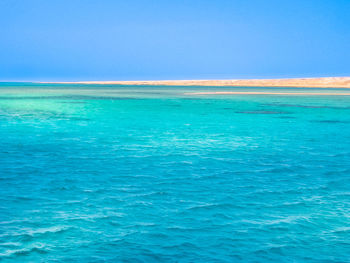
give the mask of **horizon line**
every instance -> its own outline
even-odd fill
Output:
[[[343,79],[350,78],[350,75],[342,75],[340,76],[333,76],[311,77],[287,77],[275,78],[271,77],[263,78],[207,78],[179,79],[151,79],[147,80],[143,79],[136,79],[138,80],[133,79],[125,80],[127,79],[119,80],[62,80],[0,80],[0,83],[6,82],[19,83],[53,83],[51,84],[60,83],[84,83],[91,82],[95,83],[106,82],[167,82],[196,81],[243,81],[278,80],[298,80],[311,79],[309,80],[316,79],[337,79],[341,78]]]

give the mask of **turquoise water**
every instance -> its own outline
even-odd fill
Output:
[[[187,91],[252,91],[297,92],[301,90],[283,89],[192,87],[138,87],[75,85],[55,85],[20,83],[1,83],[0,91],[0,261],[5,262],[350,262],[350,96],[212,95],[187,95]],[[303,92],[331,92],[328,90],[302,89]],[[344,92],[340,89],[332,92]]]

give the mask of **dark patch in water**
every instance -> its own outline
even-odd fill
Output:
[[[151,95],[149,94],[154,95],[161,95],[165,93],[163,92],[154,92],[140,91],[132,91],[132,93],[138,94]]]
[[[306,108],[328,108],[330,107],[324,106],[317,106],[305,105],[289,104],[281,104],[277,103],[273,104],[274,103],[270,104],[264,104],[264,106],[274,106],[285,107],[289,107]]]
[[[281,116],[277,118],[288,119],[296,119],[296,117],[290,116]]]
[[[102,97],[104,96],[99,97],[91,96],[93,97],[87,96],[82,98],[82,99],[95,100],[138,100],[138,98],[126,97]]]
[[[0,97],[0,100],[35,100],[39,99],[52,100],[62,99],[67,100],[136,100],[139,98],[125,97],[110,97],[98,96],[78,95],[74,95],[70,96],[34,96],[10,97],[3,97],[5,96]]]
[[[257,111],[240,111],[235,113],[253,114],[285,114],[288,112],[276,111],[267,111],[259,110]]]
[[[42,114],[42,117],[41,115],[33,116],[28,116],[34,118],[51,119],[63,120],[76,121],[89,121],[92,119],[81,117],[75,117],[67,115],[63,115],[47,114]]]
[[[313,120],[309,122],[318,123],[328,123],[326,124],[335,123],[333,124],[342,123],[350,123],[350,121],[333,120],[332,120]]]
[[[187,97],[185,98],[181,98],[181,100],[205,100],[205,98],[191,98]],[[208,104],[210,104],[209,102]]]
[[[328,106],[324,106],[320,105],[321,106],[306,105],[290,104],[286,104],[273,103],[269,104],[263,104],[263,106],[270,106],[287,107],[304,108],[321,109],[350,109],[350,107],[347,106],[347,107]]]
[[[60,103],[67,104],[87,104],[85,102],[81,101],[64,101]]]
[[[84,118],[77,117],[74,117],[70,118],[70,120],[79,121],[89,121],[92,119]]]
[[[83,100],[134,100],[138,98],[124,97],[113,97],[95,96],[81,95],[79,96],[62,96],[58,98],[62,99],[66,99]]]

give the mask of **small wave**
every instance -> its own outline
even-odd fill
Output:
[[[17,237],[25,241],[31,240],[35,238],[43,235],[52,234],[56,234],[64,232],[74,227],[62,226],[52,226],[54,227],[43,228],[33,229],[29,229],[25,228],[15,232],[9,232],[1,236],[8,238],[13,237]]]
[[[310,222],[310,216],[288,216],[284,218],[273,219],[269,220],[243,220],[240,222],[244,223],[261,227],[261,226],[264,227],[264,226],[268,227],[272,227],[276,229],[276,227],[278,227],[282,225],[292,225],[296,223],[306,222]]]
[[[330,232],[335,234],[336,232],[336,234],[349,233],[350,231],[350,227],[338,227],[340,228],[336,228],[335,230],[330,231]]]
[[[24,256],[29,254],[34,253],[44,254],[49,252],[49,249],[45,247],[45,245],[40,243],[36,243],[38,244],[35,244],[30,247],[19,249],[11,249],[7,250],[3,253],[0,254],[0,259],[3,258],[18,256]]]
[[[17,242],[7,242],[3,243],[0,243],[0,246],[7,247],[18,247],[22,245],[21,243]]]
[[[41,228],[33,230],[28,231],[28,234],[33,235],[33,236],[39,234],[54,233],[58,233],[63,232],[73,227],[61,226],[52,226],[54,227],[42,228]]]
[[[235,208],[239,208],[240,206],[229,203],[223,204],[210,203],[206,204],[201,204],[192,206],[186,209],[189,210],[200,210],[205,209],[203,210],[212,209],[222,209]]]
[[[23,219],[21,220],[16,220],[4,221],[0,221],[0,225],[6,225],[15,223],[16,224],[27,222],[31,221],[28,219]]]
[[[281,245],[270,245],[266,247],[261,249],[256,250],[254,253],[261,256],[265,255],[266,256],[272,254],[286,255],[286,253],[289,249],[289,246]]]

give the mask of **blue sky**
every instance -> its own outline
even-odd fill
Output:
[[[130,0],[126,1],[110,0],[0,0],[0,80],[116,80],[248,78],[342,76],[350,75],[350,0],[301,0],[285,1],[277,0],[220,0],[176,1]]]

